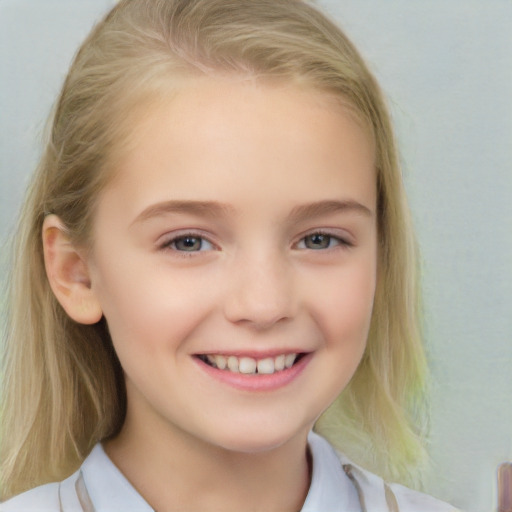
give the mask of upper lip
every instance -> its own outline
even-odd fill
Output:
[[[207,355],[216,355],[242,357],[247,357],[259,360],[259,359],[272,358],[282,355],[293,354],[302,354],[310,352],[309,350],[299,349],[275,349],[263,351],[249,350],[236,350],[230,349],[225,351],[221,350],[203,351],[192,354],[196,356]]]

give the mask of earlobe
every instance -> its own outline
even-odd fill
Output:
[[[42,239],[46,272],[52,290],[60,304],[69,316],[77,322],[84,324],[94,324],[102,318],[102,310],[99,302],[91,286],[91,280],[87,263],[82,255],[69,239],[64,225],[56,215],[48,215],[44,221],[42,231]]]

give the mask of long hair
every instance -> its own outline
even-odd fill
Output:
[[[7,331],[3,364],[3,389],[1,419],[1,494],[3,499],[48,481],[61,480],[78,467],[95,443],[115,435],[124,423],[126,400],[122,370],[113,349],[105,320],[91,326],[76,324],[64,312],[50,290],[45,271],[40,231],[46,214],[58,214],[74,243],[89,246],[94,205],[131,138],[134,121],[150,103],[167,97],[195,76],[232,75],[292,83],[335,95],[363,122],[376,145],[376,173],[378,196],[378,280],[369,336],[365,354],[351,382],[315,426],[336,446],[358,462],[390,479],[410,483],[411,468],[423,455],[421,436],[426,364],[419,331],[416,253],[392,129],[381,91],[365,63],[342,31],[306,0],[121,0],[91,32],[74,59],[52,116],[46,146],[22,209],[13,250],[9,289]]]

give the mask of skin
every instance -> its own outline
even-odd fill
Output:
[[[94,222],[92,251],[86,256],[68,247],[58,218],[48,217],[44,229],[48,273],[54,276],[52,287],[70,315],[87,324],[104,314],[125,373],[128,402],[127,419],[119,436],[105,445],[107,453],[143,496],[159,512],[178,510],[296,511],[301,509],[310,483],[306,438],[315,421],[347,384],[357,368],[365,348],[375,291],[377,259],[376,196],[373,144],[358,121],[331,96],[291,85],[270,85],[241,80],[208,78],[194,81],[167,103],[159,103],[137,123],[133,145],[116,170],[116,176],[100,197]],[[197,354],[215,353],[266,354],[270,352],[307,352],[308,360],[302,371],[287,384],[268,390],[241,389],[211,377],[197,359]],[[185,234],[191,238],[192,251],[183,251]],[[74,292],[62,291],[74,280]]]

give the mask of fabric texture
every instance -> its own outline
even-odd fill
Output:
[[[328,442],[317,434],[311,432],[308,438],[313,464],[312,479],[309,491],[301,512],[456,512],[455,508],[430,496],[414,491],[397,484],[387,484],[379,477],[359,467],[342,455],[337,454]],[[62,482],[46,484],[26,492],[0,505],[0,512],[155,512],[134,488],[108,457],[100,444],[97,444],[78,471]]]

